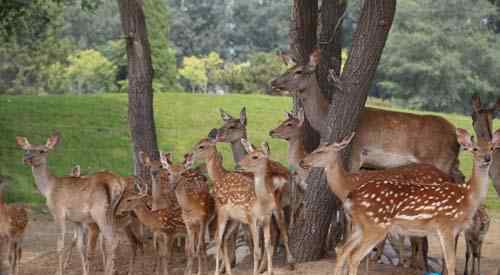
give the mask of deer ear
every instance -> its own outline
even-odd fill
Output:
[[[241,141],[242,144],[247,152],[250,153],[254,151],[255,150],[251,143],[249,143],[246,139],[242,138]]]
[[[479,111],[481,108],[481,101],[479,96],[477,95],[473,95],[471,99],[471,105],[474,112],[479,112]]]
[[[289,112],[285,112],[285,119],[293,119],[294,117],[294,115],[293,114]]]
[[[270,147],[268,143],[269,142],[263,142],[261,145],[261,149],[267,157],[269,157],[271,152]]]
[[[31,145],[26,137],[16,136],[16,142],[18,146],[25,150],[29,150],[31,147]]]
[[[139,159],[144,165],[149,166],[151,164],[151,160],[147,153],[146,153],[142,151],[140,151],[139,154]]]
[[[341,150],[348,146],[354,137],[355,136],[355,132],[352,132],[352,133],[344,138],[341,142],[335,143],[332,145],[335,146],[339,151]]]
[[[72,176],[76,177],[80,177],[81,173],[81,170],[80,165],[75,165],[72,170],[71,173]]]
[[[288,55],[290,54],[285,53],[280,50],[277,53],[277,54],[281,59],[285,65],[290,66],[294,66],[296,63],[292,56]]]
[[[227,121],[233,119],[233,117],[222,109],[222,108],[219,109],[221,117],[224,120],[222,121]]]
[[[46,143],[46,145],[49,149],[50,150],[54,149],[56,145],[60,142],[60,134],[57,132],[53,133],[48,139]]]
[[[245,126],[247,125],[246,106],[245,108],[244,106],[240,112],[240,123]]]
[[[309,59],[307,66],[307,67],[309,71],[313,71],[315,70],[317,65],[319,64],[320,60],[320,52],[319,48],[317,48],[310,54]]]
[[[299,110],[297,114],[297,118],[299,121],[299,125],[297,126],[302,126],[304,124],[305,118],[304,110],[302,108],[300,109]]]
[[[458,143],[462,146],[464,150],[471,150],[474,146],[472,138],[466,129],[458,128],[456,129],[457,139]]]
[[[165,153],[165,152],[160,151],[160,161],[163,167],[164,168],[169,169],[171,164],[171,161],[172,157],[170,152]]]
[[[193,154],[191,153],[186,153],[184,156],[184,167],[187,169],[191,168],[193,165]]]

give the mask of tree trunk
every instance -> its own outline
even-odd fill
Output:
[[[143,151],[149,155],[151,159],[159,159],[153,110],[153,101],[152,78],[153,72],[150,45],[148,39],[142,0],[118,0],[119,7],[123,32],[126,38],[128,65],[128,120],[132,139],[134,155],[134,174],[143,178],[150,184],[149,176],[147,175],[143,165],[139,158],[139,152]]]
[[[353,37],[353,44],[344,70],[339,78],[340,80],[336,87],[342,87],[342,90],[332,93],[332,101],[327,119],[327,124],[329,136],[321,139],[331,142],[339,140],[354,131],[358,123],[359,115],[365,104],[368,92],[387,38],[394,17],[396,0],[378,0],[376,1],[365,1],[361,14],[358,27]],[[314,169],[308,179],[308,186],[304,200],[304,221],[298,224],[292,231],[294,254],[298,261],[307,261],[320,259],[323,255],[330,219],[334,212],[334,197],[324,183],[325,179],[321,172]],[[343,157],[344,165],[348,163],[351,151],[350,147],[343,151]],[[333,52],[334,45],[324,46]],[[326,0],[323,12],[327,13],[327,8]],[[338,17],[340,12],[333,13]],[[325,19],[324,24],[331,22]],[[327,30],[325,24],[322,29]],[[325,76],[318,76],[321,80]]]

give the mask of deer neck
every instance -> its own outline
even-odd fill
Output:
[[[300,97],[302,101],[305,113],[306,116],[312,127],[319,132],[322,128],[322,123],[327,116],[329,107],[329,103],[327,99],[321,92],[317,78],[315,73],[310,79],[310,83],[305,90],[301,92]]]
[[[32,166],[32,172],[34,177],[35,183],[39,192],[45,197],[47,198],[52,188],[54,183],[57,179],[57,177],[53,176],[49,170],[48,167],[48,163],[47,165],[46,163],[38,166]]]
[[[147,226],[151,224],[152,221],[151,216],[152,213],[151,212],[144,203],[138,204],[140,205],[135,206],[133,210],[137,217],[141,223]]]
[[[273,194],[272,181],[272,176],[269,167],[269,161],[267,161],[263,168],[258,170],[259,171],[254,172],[254,180],[255,190],[256,196],[258,200],[268,200],[272,199]]]
[[[227,172],[223,166],[222,159],[222,157],[216,150],[209,158],[207,162],[207,171],[210,178],[214,183],[215,184],[222,182],[223,177]]]
[[[342,202],[345,201],[352,187],[348,179],[348,173],[343,166],[342,161],[336,152],[330,161],[328,166],[325,169],[326,174],[327,178],[327,182],[331,191],[335,193]]]
[[[288,142],[288,163],[293,166],[294,166],[295,170],[300,168],[298,164],[306,155],[305,151],[304,142],[304,130],[302,126],[300,132],[300,133],[297,137],[291,138]]]
[[[234,162],[236,167],[239,167],[239,163],[247,153],[245,149],[240,140],[232,142],[231,141],[231,146],[233,157]],[[245,134],[243,138],[247,139],[246,134]]]
[[[472,207],[471,209],[475,211],[479,206],[485,199],[487,194],[489,181],[488,174],[489,168],[480,167],[475,161],[473,169],[472,175],[468,183],[469,184],[468,188],[470,188],[468,196],[469,203]]]

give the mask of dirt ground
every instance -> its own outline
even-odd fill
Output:
[[[54,274],[57,266],[56,241],[56,228],[49,214],[37,214],[32,216],[23,247],[23,256],[20,271],[20,275]],[[482,275],[496,275],[497,270],[500,266],[500,213],[494,215],[483,249],[482,268]],[[298,264],[295,271],[288,270],[279,259],[277,260],[275,274],[297,275],[302,274],[333,274],[334,258],[328,258],[320,261]],[[148,239],[144,256],[139,256],[135,269],[135,274],[152,274],[153,266],[151,240]],[[392,266],[380,264],[370,265],[369,273],[366,273],[364,267],[360,269],[359,274],[377,275],[382,274],[416,274],[408,270],[402,270]],[[127,245],[121,245],[119,251],[117,262],[118,274],[127,274],[128,266],[128,255],[130,250]],[[183,274],[185,260],[181,249],[176,252],[172,265],[171,274]],[[64,275],[71,275],[82,274],[78,252],[74,250],[70,264]],[[252,274],[250,257],[246,257],[233,271],[234,275],[243,275]],[[459,241],[457,274],[463,274],[464,252],[463,237]],[[94,257],[91,261],[92,274],[102,275],[102,264],[100,258]],[[430,238],[432,256],[439,257],[440,253],[439,243],[436,238]],[[213,260],[212,262],[211,271],[213,268]],[[69,240],[72,235],[68,235]]]

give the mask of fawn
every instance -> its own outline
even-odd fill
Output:
[[[118,210],[117,209],[118,214],[131,211],[135,213],[140,222],[150,230],[163,238],[158,238],[158,246],[156,249],[159,257],[155,257],[156,274],[169,274],[169,265],[171,258],[175,237],[186,234],[186,228],[181,216],[180,208],[151,210],[148,206],[145,199],[148,197],[147,185],[141,186],[141,184],[136,184],[139,190],[139,194],[130,194],[123,198]]]
[[[470,226],[473,217],[486,195],[488,184],[488,174],[493,150],[500,147],[500,129],[494,133],[491,141],[485,142],[479,140],[476,144],[467,131],[459,128],[457,132],[457,140],[466,151],[470,151],[473,155],[474,160],[472,176],[467,183],[442,182],[436,185],[434,179],[426,179],[420,183],[400,177],[387,178],[381,177],[373,180],[363,181],[347,195],[343,205],[352,218],[353,232],[343,248],[335,266],[335,274],[341,274],[345,261],[348,261],[349,275],[356,275],[360,260],[379,242],[383,240],[388,233],[393,232],[416,236],[425,236],[436,233],[439,237],[449,275],[455,275],[455,256],[454,245],[456,236]],[[426,169],[417,169],[421,173],[427,173]]]
[[[6,178],[0,176],[0,254],[5,243],[7,247],[7,252],[10,271],[8,274],[15,275],[19,273],[19,265],[22,255],[22,241],[28,222],[28,216],[26,210],[22,207],[11,205],[7,205],[3,200],[3,190],[7,183]],[[0,260],[0,274],[1,272],[2,263]]]
[[[188,259],[187,266],[185,270],[186,275],[191,274],[193,262],[193,257],[196,256],[198,261],[198,274],[203,274],[207,268],[205,242],[205,234],[209,220],[214,213],[214,203],[209,193],[208,184],[208,179],[202,174],[192,168],[193,163],[192,158],[192,154],[185,154],[183,163],[173,164],[170,158],[171,154],[165,154],[160,151],[162,162],[167,171],[169,190],[175,194],[182,210],[182,217],[187,229],[188,239]]]
[[[111,172],[100,172],[84,177],[65,176],[61,177],[53,175],[48,168],[48,154],[54,149],[61,139],[57,132],[48,138],[46,144],[34,145],[30,144],[27,138],[18,136],[16,140],[18,146],[25,150],[23,161],[26,165],[31,166],[36,185],[40,193],[46,198],[48,207],[58,226],[59,234],[57,245],[59,260],[57,274],[62,275],[64,267],[69,250],[65,250],[64,245],[66,229],[66,219],[77,225],[78,246],[80,251],[84,275],[89,274],[88,258],[86,245],[87,229],[90,224],[97,224],[107,243],[105,274],[110,275],[114,272],[114,256],[119,241],[115,236],[113,226],[116,207],[121,199],[126,183],[122,177]]]

